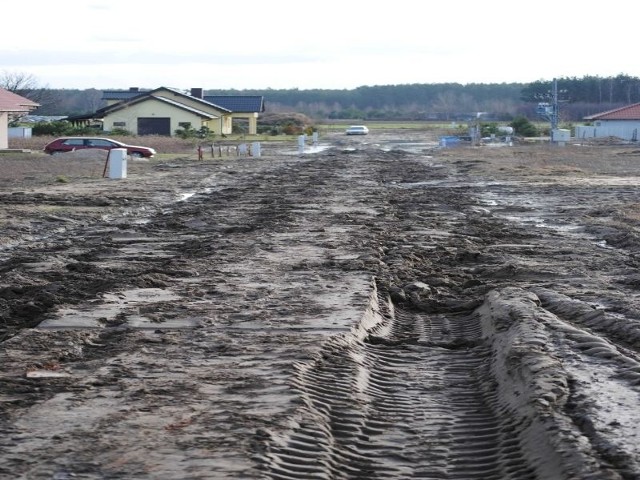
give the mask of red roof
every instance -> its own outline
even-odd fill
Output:
[[[0,88],[0,112],[28,112],[31,110],[40,106],[39,104],[7,90]]]
[[[585,120],[640,120],[640,103],[634,104],[607,111],[597,114],[585,117],[584,116]]]

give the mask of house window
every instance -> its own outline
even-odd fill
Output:
[[[113,122],[113,126],[116,127],[124,127],[126,126],[126,122],[122,121],[118,121],[120,122]]]
[[[180,128],[187,129],[191,128],[191,122],[180,122],[178,124]]]

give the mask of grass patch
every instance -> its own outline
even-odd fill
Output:
[[[352,125],[365,125],[371,130],[402,130],[425,131],[440,131],[444,129],[451,129],[451,123],[424,121],[374,121],[352,120],[341,120],[336,122],[317,124],[318,131],[341,131]]]

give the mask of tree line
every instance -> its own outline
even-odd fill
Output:
[[[437,120],[452,121],[469,120],[482,111],[485,117],[506,122],[520,116],[535,120],[537,103],[550,101],[554,80],[538,80],[530,83],[470,84],[448,83],[363,86],[353,89],[254,89],[238,90],[204,89],[204,95],[260,95],[264,97],[266,111],[273,113],[297,112],[315,119],[409,120]],[[640,101],[640,78],[623,74],[612,77],[589,76],[557,78],[557,88],[560,105],[560,120],[566,122],[580,121],[586,116]],[[91,113],[107,104],[102,99],[102,91],[97,89],[57,89],[37,88],[31,76],[14,75],[8,78],[6,72],[4,78],[0,77],[0,86],[38,102],[42,106],[32,113],[39,115],[67,116]]]

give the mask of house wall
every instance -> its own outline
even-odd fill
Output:
[[[607,121],[600,120],[594,121],[594,125],[586,126],[579,126],[575,127],[575,132],[574,136],[577,138],[592,138],[615,137],[630,141],[637,141],[640,137],[640,121],[623,121],[619,120],[613,121]]]
[[[8,149],[8,112],[0,112],[0,149]]]
[[[225,115],[225,116],[221,118],[221,121],[219,125],[222,125],[221,130],[217,130],[216,128],[209,127],[212,131],[216,133],[216,134],[221,132],[223,134],[231,134],[232,132],[232,124],[233,126],[232,120],[233,120],[231,115]]]
[[[189,122],[193,128],[198,129],[206,123],[209,128],[217,132],[221,131],[221,123],[219,119],[215,119],[207,121],[198,115],[167,104],[156,101],[151,98],[122,109],[117,110],[105,116],[103,129],[109,131],[115,128],[123,128],[137,135],[137,121],[139,117],[145,117],[170,118],[170,129],[172,136],[176,130],[180,128],[180,123]],[[123,121],[126,125],[114,125],[114,123],[122,123]],[[208,125],[211,122],[213,126]]]
[[[197,98],[192,98],[188,96],[178,95],[174,92],[169,90],[161,89],[153,94],[153,96],[165,98],[169,100],[178,102],[188,107],[196,109],[218,117],[211,120],[204,120],[203,125],[207,126],[210,130],[216,134],[232,134],[232,124],[231,113],[227,112],[221,111],[208,105]]]
[[[257,134],[257,124],[258,112],[250,112],[248,113],[232,113],[231,115],[232,119],[236,118],[243,119],[248,119],[248,123],[249,131],[246,133],[253,135]]]
[[[222,113],[216,109],[210,107],[205,103],[187,95],[179,95],[172,91],[163,89],[161,89],[153,93],[153,96],[165,98],[174,102],[178,102],[191,108],[194,108],[208,113],[211,112],[215,112],[216,115],[220,115]]]
[[[202,125],[207,127],[212,133],[217,134],[228,134],[232,133],[231,120],[231,116],[226,116],[222,117],[209,120],[203,119]]]
[[[9,127],[8,130],[8,138],[32,138],[32,127]]]

